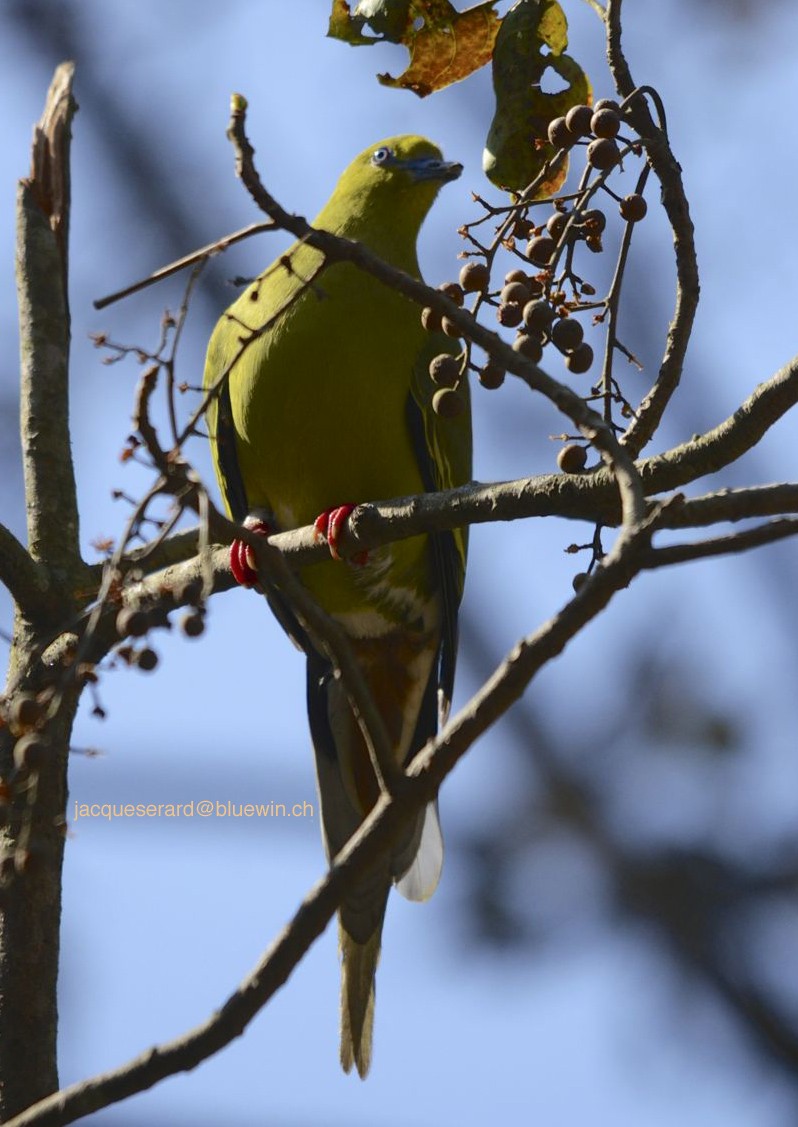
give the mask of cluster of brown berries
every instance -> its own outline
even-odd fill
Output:
[[[618,103],[611,99],[601,99],[593,107],[583,104],[572,107],[566,115],[553,119],[549,126],[548,137],[551,144],[559,149],[569,149],[582,139],[591,138],[587,147],[587,158],[590,165],[598,171],[607,171],[615,167],[620,161],[621,156],[617,138],[622,122],[622,112]],[[620,213],[627,222],[638,222],[645,217],[647,210],[646,200],[639,193],[632,193],[620,201]]]
[[[6,777],[0,779],[0,826],[9,824],[14,816],[12,804],[17,794],[28,789],[28,778],[47,766],[52,756],[52,745],[44,730],[53,691],[46,689],[37,693],[21,691],[0,700],[0,725],[7,727],[15,738],[13,750],[13,768]],[[29,842],[26,846],[19,845],[13,850],[0,855],[0,908],[9,887],[17,875],[29,871],[37,859],[40,849]]]
[[[40,730],[47,716],[49,695],[46,691],[38,694],[22,691],[3,701],[2,714],[3,721],[17,738],[13,751],[14,766],[18,771],[26,773],[37,770],[45,764],[50,752],[50,743]],[[1,801],[6,795],[0,794]]]
[[[593,208],[574,213],[570,212],[562,205],[558,205],[542,228],[533,228],[532,236],[527,244],[525,255],[530,262],[541,267],[549,266],[561,239],[565,236],[567,242],[583,240],[591,251],[597,252],[602,250],[601,236],[606,225],[606,215],[599,209]]]
[[[587,152],[588,162],[599,171],[607,171],[620,162],[620,152],[616,138],[621,126],[621,111],[618,103],[610,99],[601,99],[594,107],[579,105],[572,107],[564,117],[555,118],[549,125],[548,138],[551,144],[558,149],[568,149],[584,138],[592,137]]]
[[[429,366],[430,376],[437,389],[432,396],[432,408],[441,418],[454,418],[462,414],[465,408],[465,401],[460,390],[464,369],[462,360],[452,353],[444,352],[435,356]],[[463,307],[466,293],[486,288],[489,282],[489,272],[486,264],[473,262],[468,265],[476,268],[477,273],[469,278],[465,266],[461,272],[459,282],[446,282],[438,287],[459,309]],[[439,331],[455,339],[460,339],[461,332],[450,319],[430,307],[424,307],[421,316],[422,325],[430,332]]]
[[[145,638],[151,629],[158,628],[172,629],[166,610],[162,606],[147,607],[134,605],[122,608],[117,614],[116,627],[118,635],[123,639]],[[180,622],[181,631],[187,638],[198,638],[204,633],[206,612],[202,600],[202,584],[200,580],[191,580],[173,592],[176,602],[189,605]],[[157,652],[148,645],[138,649],[130,645],[124,644],[115,650],[123,660],[144,672],[151,672],[157,667],[159,660]]]
[[[545,344],[551,343],[564,355],[566,368],[575,375],[589,371],[594,358],[591,346],[584,341],[584,331],[581,323],[570,315],[564,305],[555,303],[560,294],[552,295],[553,301],[544,297],[544,287],[538,278],[529,276],[524,270],[516,268],[505,275],[505,284],[500,293],[497,317],[502,326],[518,329],[512,348],[534,362],[540,361]]]

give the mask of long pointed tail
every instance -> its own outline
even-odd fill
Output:
[[[341,1035],[340,1054],[342,1067],[348,1073],[354,1064],[361,1079],[365,1079],[371,1064],[372,1040],[375,1000],[375,978],[381,944],[381,925],[364,944],[357,943],[339,923],[339,941],[342,958],[341,1002]]]

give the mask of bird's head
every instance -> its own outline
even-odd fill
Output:
[[[341,176],[332,197],[317,222],[328,229],[358,237],[358,229],[372,225],[405,227],[415,235],[442,185],[459,177],[464,167],[459,163],[445,161],[439,147],[421,136],[402,135],[383,140],[365,150],[354,159]]]

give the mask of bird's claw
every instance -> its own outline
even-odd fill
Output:
[[[340,539],[349,517],[358,506],[354,504],[349,503],[333,507],[322,512],[316,519],[313,525],[316,539],[325,539],[329,546],[332,558],[338,560],[342,559],[339,549]],[[354,565],[363,566],[368,562],[368,551],[364,550],[353,554],[349,559]]]
[[[255,559],[251,549],[245,541],[237,539],[232,542],[230,550],[230,566],[234,577],[239,584],[246,588],[257,587],[259,582]],[[244,523],[245,527],[258,535],[269,536],[273,530],[269,524],[260,518],[247,517]]]

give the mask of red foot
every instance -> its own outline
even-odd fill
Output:
[[[236,581],[245,588],[252,588],[258,586],[258,576],[253,555],[248,545],[242,540],[236,540],[231,544],[230,555],[230,567]],[[269,524],[259,518],[247,517],[244,522],[245,527],[259,535],[269,536],[273,530]]]
[[[324,511],[316,519],[314,523],[316,539],[325,538],[329,546],[331,555],[336,560],[342,559],[339,550],[339,544],[342,532],[350,515],[358,506],[354,504],[348,503]],[[362,567],[368,560],[368,551],[363,550],[350,556],[350,562]]]

